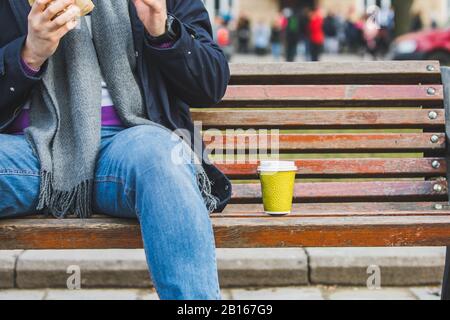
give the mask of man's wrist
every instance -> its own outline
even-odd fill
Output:
[[[165,31],[164,33],[156,37],[151,35],[152,34],[148,33],[148,38],[150,43],[157,46],[169,44],[169,43],[172,44],[178,40],[180,32],[179,27],[176,20],[173,16],[169,15],[167,17]]]
[[[25,44],[22,50],[21,54],[21,58],[24,63],[31,69],[39,71],[42,66],[45,62],[46,61],[40,61],[43,60],[36,57],[36,56],[31,53],[26,44]]]
[[[40,74],[41,68],[36,69],[31,66],[21,57],[20,61],[22,66],[23,70],[27,76],[34,77],[35,77]]]

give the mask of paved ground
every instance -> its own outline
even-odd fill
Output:
[[[378,290],[371,290],[363,288],[353,287],[282,287],[284,288],[248,289],[226,289],[222,291],[223,299],[228,300],[439,300],[439,288],[435,287],[399,288],[386,288]],[[44,289],[42,290],[0,290],[0,300],[93,300],[157,300],[159,296],[153,291],[138,289],[100,289],[78,290],[52,289]]]
[[[423,247],[425,248],[327,248],[227,249],[217,249],[217,255],[220,281],[223,288],[304,286],[313,285],[366,286],[368,281],[379,284],[383,287],[406,287],[440,285],[442,279],[445,256],[445,248]],[[68,279],[78,269],[81,288],[149,288],[151,283],[143,250],[17,250],[15,251],[0,251],[0,289],[15,289],[66,288]]]

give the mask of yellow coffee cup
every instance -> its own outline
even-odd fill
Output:
[[[293,200],[295,181],[297,170],[298,169],[293,161],[261,161],[258,171],[260,177],[262,194],[264,209],[267,214],[277,216],[287,215],[291,213]]]

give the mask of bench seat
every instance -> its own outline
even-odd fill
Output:
[[[450,208],[448,200],[446,127],[443,86],[439,63],[434,61],[400,62],[253,64],[231,65],[232,76],[229,88],[222,102],[213,108],[195,108],[191,110],[193,119],[202,123],[204,141],[215,162],[233,181],[233,201],[222,214],[213,214],[213,221],[217,246],[229,248],[246,247],[307,247],[426,246],[444,246],[450,244]],[[99,215],[87,220],[69,219],[57,220],[35,215],[30,218],[0,220],[0,249],[79,249],[142,248],[138,222],[134,220],[116,219]],[[257,172],[257,162],[247,161],[229,163],[219,160],[220,151],[236,154],[242,151],[260,150],[257,143],[275,137],[280,158],[296,161],[298,169],[294,195],[294,209],[291,215],[284,217],[270,217],[264,214]],[[232,132],[228,129],[244,129]]]
[[[306,247],[310,246],[329,247],[388,246],[446,246],[450,238],[450,208],[446,202],[407,202],[405,203],[340,203],[318,204],[295,204],[293,215],[286,217],[270,217],[264,214],[262,206],[257,204],[230,205],[224,213],[212,215],[217,246],[229,248],[262,247]],[[99,249],[122,248],[142,248],[139,223],[132,219],[116,219],[96,214],[92,219],[85,220],[73,219],[57,220],[37,216],[33,218],[6,220],[0,224],[0,249],[14,248],[21,249],[75,249],[84,248]]]

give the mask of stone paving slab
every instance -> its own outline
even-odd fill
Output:
[[[411,291],[406,288],[393,288],[373,289],[373,290],[365,288],[340,288],[338,289],[328,290],[324,290],[324,294],[327,300],[416,300],[416,298]]]
[[[439,288],[429,288],[418,287],[414,288],[410,288],[410,290],[417,299],[422,300],[440,300],[440,295],[441,289]]]
[[[17,264],[17,277],[16,281],[19,288],[66,288],[67,278],[71,275],[66,272],[70,266],[79,266],[81,273],[81,288],[113,287],[124,287],[149,288],[151,283],[143,250],[45,250],[43,251],[25,251],[21,256]],[[307,257],[303,249],[218,249],[218,262],[220,281],[223,287],[308,285],[308,270]]]
[[[366,286],[369,275],[377,269],[367,269],[371,266],[378,266],[380,272],[381,286],[415,286],[435,284],[440,284],[442,280],[443,271],[445,259],[445,248],[435,247],[421,247],[416,248],[310,248],[306,249],[309,258],[310,278],[312,284]]]
[[[14,288],[15,284],[15,268],[17,257],[24,251],[20,250],[14,250],[10,251],[2,251],[0,254],[0,288]]]
[[[0,301],[3,300],[43,300],[46,294],[46,290],[45,289],[41,290],[30,290],[10,289],[6,289],[4,290],[0,290]]]
[[[272,288],[252,290],[246,289],[231,289],[231,299],[234,300],[323,300],[323,296],[320,288],[310,287],[304,288]]]
[[[306,254],[303,249],[295,248],[291,249],[219,249],[217,254],[220,282],[223,287],[248,287],[289,286],[308,285],[308,263]]]
[[[70,275],[68,268],[72,266],[79,267],[81,275],[81,288],[123,287],[124,288],[130,287],[147,288],[151,286],[151,283],[143,250],[50,250],[36,251],[26,251],[20,256],[17,264],[16,277],[16,281],[18,288],[67,288],[67,280]]]
[[[223,288],[244,287],[267,287],[315,285],[342,285],[365,286],[368,278],[367,269],[369,265],[378,265],[381,270],[381,286],[416,286],[440,284],[444,264],[445,248],[312,248],[302,249],[298,248],[286,249],[217,249],[220,281]],[[150,288],[151,284],[143,250],[49,250],[47,251],[0,251],[0,287],[10,288],[16,283],[17,287],[22,289],[45,288],[66,288],[66,282],[68,277],[67,268],[71,266],[79,266],[81,273],[81,288]]]
[[[44,298],[46,300],[145,300],[158,300],[157,294],[148,290],[147,291],[136,289],[122,289],[120,290],[94,289],[76,290],[58,289],[51,290],[47,290],[46,294]]]
[[[314,287],[285,287],[246,289],[222,289],[222,296],[224,300],[251,300],[255,301],[260,300],[420,300],[435,300],[439,299],[438,293],[441,288],[433,287],[421,287],[383,288],[379,290],[372,290],[360,287],[332,287],[316,286]],[[45,299],[50,300],[159,300],[157,295],[153,290],[133,289],[88,289],[78,290],[56,289],[38,289],[32,290],[8,289],[0,290],[0,300],[41,300]]]

